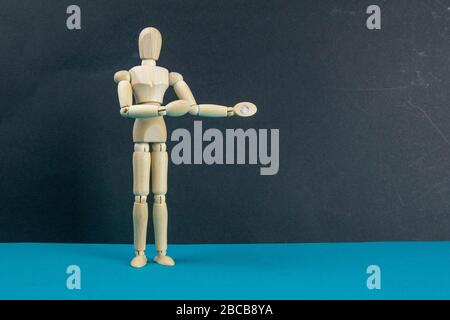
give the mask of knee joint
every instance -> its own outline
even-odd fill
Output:
[[[154,203],[157,204],[164,204],[166,202],[166,198],[165,195],[154,195]]]
[[[152,144],[152,151],[155,152],[165,152],[166,150],[166,144],[164,143],[156,143]]]
[[[147,196],[135,196],[135,201],[136,203],[140,203],[143,204],[147,202]]]
[[[134,147],[134,151],[137,152],[149,152],[149,144],[147,143],[135,143]]]

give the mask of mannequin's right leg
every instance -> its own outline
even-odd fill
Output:
[[[133,209],[134,245],[136,256],[131,261],[131,266],[138,268],[145,266],[148,263],[145,254],[148,217],[148,210],[147,197],[149,193],[149,185],[151,161],[149,145],[148,143],[135,143],[133,158],[133,190],[135,197]]]

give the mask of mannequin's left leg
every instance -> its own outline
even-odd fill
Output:
[[[154,258],[154,262],[162,265],[173,266],[175,263],[172,258],[166,255],[167,247],[167,239],[168,217],[166,201],[167,186],[168,156],[165,143],[153,143],[152,146],[151,159],[152,157],[151,163],[152,191],[154,195],[153,214],[153,220],[156,250],[157,254]]]

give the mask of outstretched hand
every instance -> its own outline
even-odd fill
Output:
[[[237,104],[233,107],[233,109],[234,115],[242,117],[248,117],[252,116],[257,112],[257,108],[255,104],[248,102],[241,102]]]

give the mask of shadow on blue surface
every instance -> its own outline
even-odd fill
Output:
[[[170,245],[170,254],[178,264],[174,267],[164,267],[152,263],[141,269],[133,269],[128,265],[133,253],[132,245],[70,244],[46,244],[28,243],[0,244],[0,299],[7,299],[450,299],[450,242],[381,242],[375,243],[263,244],[221,245]],[[68,290],[66,284],[69,275],[65,272],[69,265],[78,265],[81,270],[81,290]],[[366,272],[368,265],[378,265],[381,269],[381,290],[371,290],[367,289],[367,279],[370,275]]]

